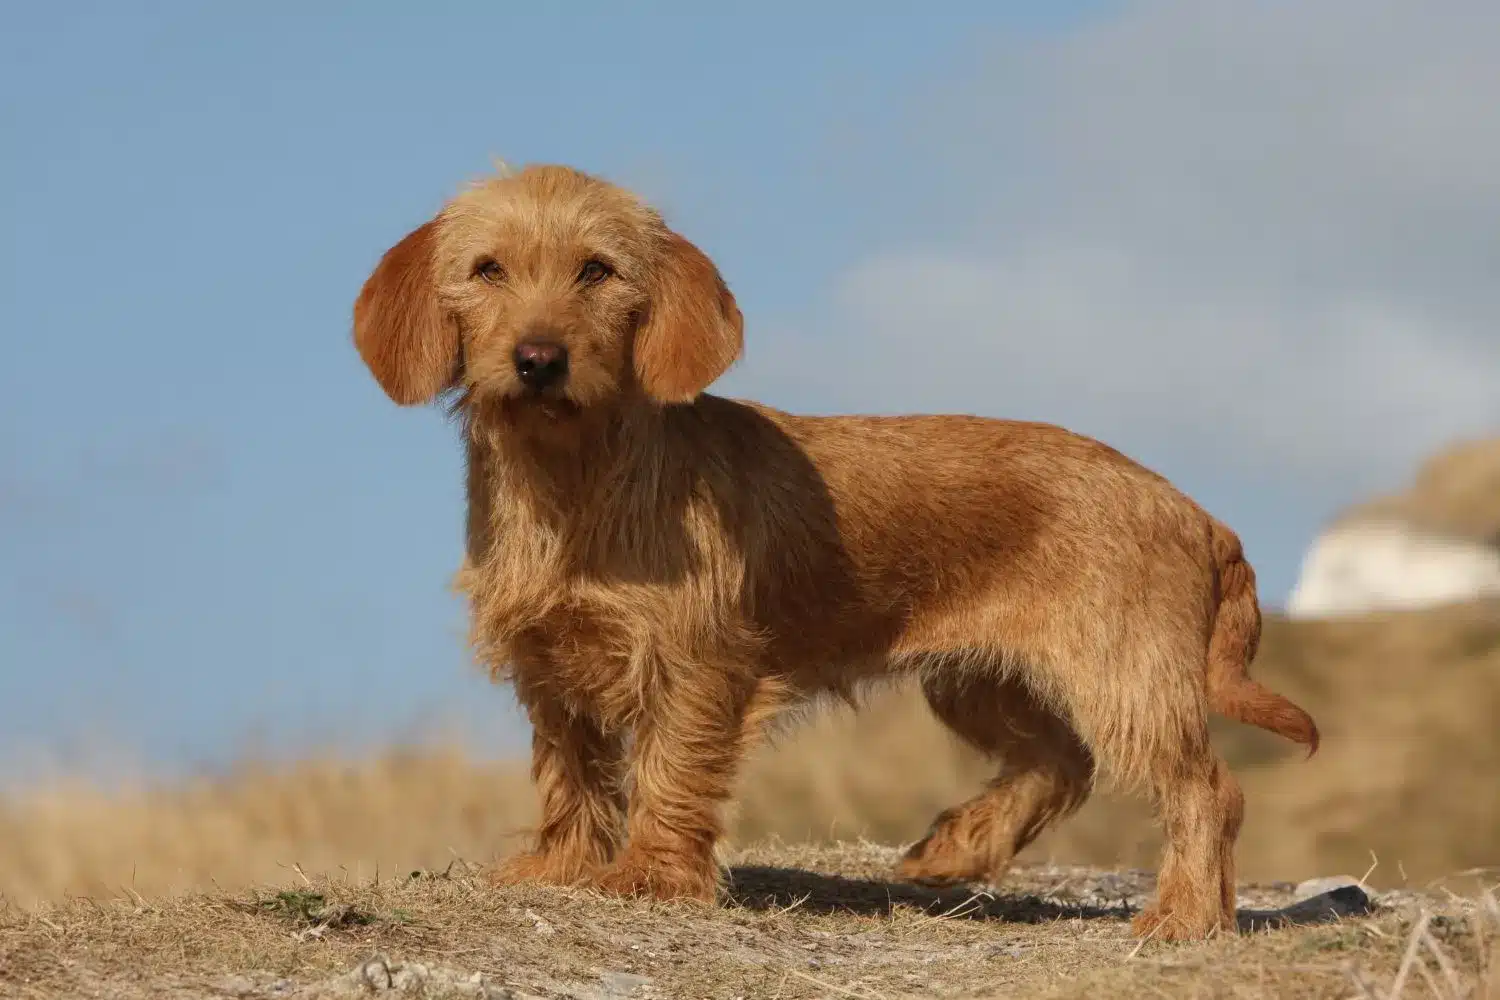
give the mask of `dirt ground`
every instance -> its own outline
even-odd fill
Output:
[[[716,907],[624,901],[566,889],[488,889],[461,860],[438,872],[406,872],[363,883],[287,872],[280,884],[247,891],[72,901],[34,909],[0,911],[0,995],[19,998],[108,997],[123,1000],[307,1000],[380,994],[434,998],[771,998],[1216,996],[1500,998],[1500,908],[1482,874],[1465,879],[1465,891],[1366,893],[1357,885],[1337,887],[1295,905],[1294,885],[1244,885],[1241,894],[1241,933],[1197,944],[1142,943],[1129,936],[1128,920],[1153,888],[1149,872],[1042,865],[1020,869],[1003,884],[937,891],[886,881],[896,851],[867,844],[796,848],[771,844],[734,856],[724,902]]]

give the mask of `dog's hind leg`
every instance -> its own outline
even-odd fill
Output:
[[[1150,791],[1166,840],[1155,899],[1134,920],[1134,932],[1164,940],[1198,939],[1235,928],[1233,851],[1244,811],[1240,786],[1210,744],[1203,644],[1192,629],[1157,629],[1146,637],[1126,635],[1102,656],[1096,642],[1073,662],[1110,662],[1115,668],[1106,672],[1053,669],[1043,679],[1056,685],[1059,700],[1067,704],[1079,734],[1092,749],[1104,777]]]
[[[910,848],[896,871],[899,876],[918,882],[943,883],[999,879],[1014,858],[1050,824],[1069,815],[1082,805],[1093,788],[1094,758],[1066,722],[1041,703],[1019,679],[984,676],[933,676],[923,680],[924,693],[936,716],[965,741],[1002,761],[1000,773],[976,797],[938,814],[926,836]]]
[[[1243,815],[1243,792],[1226,765],[1210,748],[1153,777],[1153,788],[1166,841],[1156,899],[1133,920],[1135,934],[1166,940],[1200,939],[1216,931],[1234,931],[1236,909],[1234,849]]]

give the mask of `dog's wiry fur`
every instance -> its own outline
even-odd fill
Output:
[[[767,720],[817,695],[850,696],[867,681],[915,674],[936,714],[961,737],[1000,760],[1000,774],[975,798],[943,813],[901,864],[904,877],[938,882],[999,876],[1019,849],[1087,799],[1098,773],[1147,789],[1158,805],[1167,840],[1157,901],[1137,918],[1137,931],[1174,939],[1234,928],[1234,847],[1244,806],[1238,784],[1208,744],[1211,709],[1317,748],[1317,729],[1304,711],[1247,677],[1261,628],[1253,575],[1234,534],[1163,480],[1107,446],[1049,425],[960,416],[806,417],[703,393],[741,353],[742,316],[712,262],[627,191],[565,167],[532,167],[467,189],[384,255],[356,301],[353,334],[362,357],[393,401],[414,405],[450,392],[465,433],[468,463],[467,553],[457,581],[472,603],[472,640],[482,660],[513,683],[534,727],[533,772],[544,812],[534,849],[499,866],[495,879],[591,884],[605,891],[712,900],[718,876],[714,847],[739,763]],[[522,386],[511,361],[517,342],[540,332],[568,348],[567,381],[541,393]],[[579,277],[588,259],[612,269],[600,280]]]

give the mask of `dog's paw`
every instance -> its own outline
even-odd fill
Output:
[[[895,867],[893,873],[897,879],[928,886],[942,887],[990,880],[996,866],[987,859],[977,858],[973,851],[961,849],[947,838],[931,834],[910,848]],[[1002,864],[997,867],[1003,872],[1006,865]]]
[[[967,857],[949,856],[931,857],[912,857],[908,856],[895,866],[894,875],[901,880],[932,887],[944,887],[985,881],[987,873],[981,870]]]
[[[661,859],[627,854],[615,864],[601,872],[592,884],[603,893],[620,896],[649,897],[662,901],[685,900],[706,903],[715,902],[718,886],[717,869],[711,865],[688,862],[684,859]]]
[[[1210,911],[1194,913],[1186,909],[1170,910],[1164,909],[1158,904],[1151,904],[1132,920],[1132,933],[1137,937],[1160,941],[1193,941],[1208,938],[1216,932],[1225,933],[1235,933],[1236,927],[1232,918],[1225,919],[1222,914]]]
[[[589,881],[590,867],[577,859],[561,856],[555,853],[526,852],[511,857],[495,865],[485,873],[485,880],[493,887],[504,887],[524,884],[575,885]]]

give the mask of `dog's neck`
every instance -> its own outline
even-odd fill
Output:
[[[585,411],[554,419],[540,414],[506,412],[500,403],[468,402],[460,409],[469,449],[471,477],[478,475],[486,481],[471,485],[470,502],[476,502],[475,485],[492,498],[502,494],[510,504],[519,503],[533,519],[562,532],[577,518],[598,518],[608,509],[628,502],[633,495],[663,488],[672,463],[665,415],[660,407],[644,404]]]

